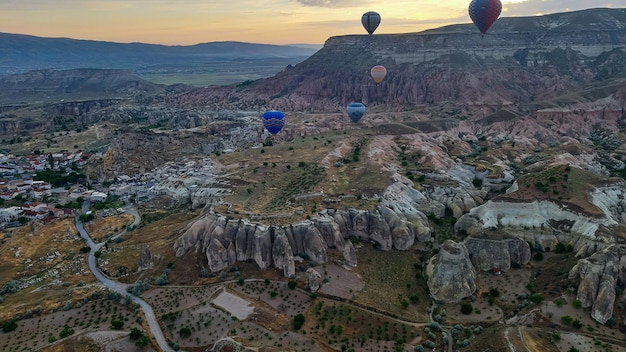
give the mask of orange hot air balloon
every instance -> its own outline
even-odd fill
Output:
[[[373,67],[372,67],[371,71],[370,71],[372,79],[374,80],[377,85],[380,84],[385,77],[387,73],[387,71],[385,67],[381,65],[377,65]]]

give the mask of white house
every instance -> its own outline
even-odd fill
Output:
[[[6,208],[0,208],[0,222],[9,222],[17,220],[19,216],[21,211],[21,207],[12,206],[14,207]]]
[[[89,197],[89,200],[92,202],[102,202],[106,200],[107,196],[107,194],[106,193],[94,191],[94,193],[93,191]]]

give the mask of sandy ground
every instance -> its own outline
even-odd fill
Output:
[[[254,312],[254,307],[249,304],[251,303],[237,296],[227,292],[224,290],[212,301],[215,305],[222,308],[227,311],[232,315],[236,317],[240,320],[244,320],[251,314]]]
[[[314,269],[319,272],[322,277],[327,276],[331,278],[327,283],[323,283],[319,291],[323,293],[348,299],[352,298],[354,292],[361,291],[364,287],[364,283],[356,273],[343,267],[331,264],[328,265],[315,267]]]

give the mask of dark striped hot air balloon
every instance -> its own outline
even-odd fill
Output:
[[[285,116],[283,112],[276,110],[267,111],[262,115],[264,128],[273,135],[279,132],[283,128],[284,124],[284,118]]]
[[[500,0],[472,0],[469,6],[468,12],[470,17],[479,30],[484,35],[491,26],[498,18],[500,14],[502,9],[502,5]]]
[[[381,21],[381,17],[380,16],[377,12],[373,11],[368,11],[362,15],[362,24],[370,36],[371,35],[372,35],[379,25]]]

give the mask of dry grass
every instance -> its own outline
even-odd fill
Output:
[[[170,276],[173,283],[183,279],[176,270],[186,270],[185,265],[180,268],[176,265],[178,260],[184,260],[184,258],[176,258],[173,249],[174,242],[189,222],[200,213],[185,211],[181,212],[174,211],[164,214],[162,219],[146,224],[135,230],[128,232],[123,236],[124,241],[119,243],[109,243],[109,250],[102,249],[103,254],[99,262],[106,264],[100,266],[112,275],[118,275],[118,268],[123,267],[128,268],[129,276],[124,278],[124,282],[134,282],[138,279],[152,275],[159,276],[168,263],[172,263],[174,267]],[[154,268],[146,272],[137,273],[140,253],[144,246],[148,246],[151,253],[156,259]],[[197,270],[195,276],[199,277]]]
[[[39,305],[43,307],[52,306],[68,298],[66,287],[74,287],[80,282],[89,283],[95,280],[89,271],[86,260],[86,254],[80,253],[80,248],[86,245],[78,235],[73,220],[63,219],[45,225],[34,223],[11,230],[11,236],[4,239],[0,247],[0,282],[3,284],[11,280],[16,280],[20,279],[30,283],[28,287],[14,294],[4,295],[4,304],[0,305],[0,320],[15,315]],[[51,284],[43,292],[35,289]],[[52,255],[48,258],[48,253],[59,252],[60,256]]]
[[[111,237],[122,231],[133,222],[134,219],[132,215],[126,214],[122,214],[118,215],[105,217],[99,217],[84,225],[86,231],[90,234],[91,238],[97,243],[105,241],[107,237]]]
[[[428,294],[426,282],[422,278],[421,273],[415,265],[420,263],[419,255],[415,250],[403,251],[390,250],[385,252],[374,249],[369,243],[363,243],[361,247],[357,249],[358,266],[356,270],[366,285],[363,290],[354,294],[354,300],[367,306],[374,307],[393,314],[410,321],[427,322],[428,318],[426,310],[430,300]],[[411,302],[410,296],[418,296],[418,302],[409,304],[405,309],[402,305],[402,301]]]

